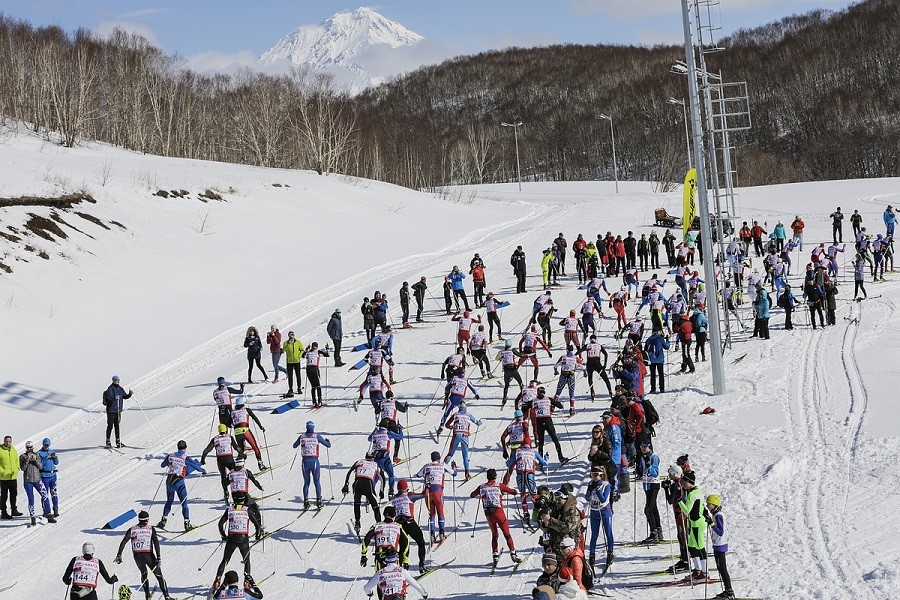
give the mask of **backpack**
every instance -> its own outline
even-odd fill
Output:
[[[642,403],[644,409],[645,417],[645,422],[648,427],[651,428],[660,421],[658,413],[652,403],[649,399],[645,398]]]
[[[777,306],[781,308],[787,308],[788,304],[787,297],[788,297],[787,293],[783,293],[778,297],[777,302]]]
[[[594,585],[594,580],[595,574],[594,569],[588,561],[583,558],[582,559],[583,566],[582,571],[582,583],[585,589],[588,590],[592,589]]]

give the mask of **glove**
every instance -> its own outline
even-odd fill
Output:
[[[261,531],[257,531],[255,535],[255,540],[258,541],[262,538],[263,533]]]
[[[341,490],[344,495],[345,493],[345,495],[349,493],[349,487],[350,486],[347,485],[343,486],[342,490]]]
[[[64,576],[63,581],[66,585],[71,585],[72,581],[71,577],[65,577]]]
[[[428,596],[427,591],[423,596],[423,600],[428,600]]]
[[[330,440],[327,438],[326,438],[323,440],[327,443],[330,443]]]
[[[208,473],[204,470],[201,471],[201,476],[206,476],[207,474]]]
[[[554,371],[554,376],[558,376],[559,374],[559,372],[555,370]]]
[[[112,575],[110,579],[110,580],[113,584],[119,581],[117,575]]]
[[[362,567],[366,567],[367,565],[368,560],[367,555],[362,555],[360,559],[360,564]]]
[[[225,535],[221,535],[221,539],[223,542],[227,541],[227,536]]]
[[[366,595],[370,598],[373,596],[373,592],[371,592]]]
[[[114,560],[113,562],[116,564],[121,564],[122,562],[122,557],[117,555]]]
[[[260,487],[259,488],[259,489],[261,492],[264,491],[264,488]]]
[[[382,500],[384,499],[384,493],[383,488],[379,493],[379,499]]]
[[[265,431],[266,431],[264,427],[260,427],[260,431],[263,433],[265,433]]]
[[[508,460],[509,458],[509,454],[508,450],[504,449],[503,452],[503,458]]]
[[[551,358],[553,357],[552,353],[549,353],[548,351],[548,357]]]
[[[451,462],[451,468],[455,470],[457,469],[457,464],[454,459],[454,461]]]
[[[480,400],[480,396],[478,394],[474,394],[476,395],[474,396],[476,400]]]

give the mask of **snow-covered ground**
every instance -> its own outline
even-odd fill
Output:
[[[212,383],[219,374],[231,381],[245,380],[244,330],[250,325],[296,330],[303,342],[328,341],[323,328],[334,307],[343,308],[346,347],[362,339],[359,301],[377,289],[388,292],[394,323],[399,319],[398,288],[425,275],[435,298],[440,296],[440,279],[455,263],[466,269],[474,251],[485,259],[489,289],[513,303],[502,315],[504,327],[520,331],[538,288],[540,251],[562,230],[571,243],[577,233],[649,233],[657,206],[677,214],[681,193],[653,194],[648,184],[622,183],[619,195],[605,182],[465,187],[443,198],[361,179],[145,156],[99,145],[67,150],[30,137],[5,133],[0,144],[0,197],[51,196],[82,190],[98,200],[58,212],[68,239],[49,241],[23,232],[28,213],[49,217],[50,207],[0,208],[0,230],[21,240],[0,237],[0,261],[14,270],[0,276],[2,358],[0,421],[20,452],[26,439],[52,438],[60,456],[60,522],[28,528],[24,520],[0,521],[0,563],[6,565],[3,582],[18,580],[16,598],[56,597],[64,592],[58,576],[86,540],[110,566],[123,530],[100,531],[106,520],[129,509],[148,508],[154,523],[161,515],[159,459],[183,438],[196,456],[211,437]],[[781,310],[774,311],[771,341],[761,342],[739,333],[726,357],[728,394],[712,398],[709,363],[700,363],[697,375],[672,377],[669,393],[653,398],[662,418],[656,446],[664,465],[689,452],[703,490],[722,494],[732,528],[730,566],[738,596],[817,598],[891,598],[897,589],[898,417],[891,392],[900,333],[892,326],[900,293],[895,275],[882,284],[867,284],[870,301],[851,303],[852,280],[841,278],[837,326],[813,332],[798,311],[793,332],[781,330]],[[365,452],[372,414],[351,409],[355,372],[327,368],[326,409],[269,415],[286,383],[249,385],[248,398],[263,420],[274,470],[260,481],[274,496],[263,501],[264,518],[270,530],[290,521],[299,509],[301,476],[290,445],[310,417],[333,443],[322,478],[327,498],[337,498],[317,516],[306,515],[253,551],[254,572],[269,598],[362,596],[361,582],[372,570],[360,567],[350,502],[337,506],[346,469]],[[453,535],[429,560],[455,563],[423,580],[433,598],[518,598],[529,595],[540,562],[535,539],[516,527],[513,538],[526,562],[512,578],[506,554],[496,575],[489,577],[490,537],[481,517],[471,536],[477,508],[467,484],[447,506]],[[898,204],[900,179],[782,185],[741,190],[742,219],[786,223],[799,213],[807,222],[806,244],[830,239],[829,213],[839,204],[847,215],[859,208],[871,233],[882,230],[880,215],[887,203]],[[440,363],[453,351],[454,328],[428,299],[428,323],[396,335],[397,395],[413,404],[408,423],[413,464],[397,467],[399,476],[415,472],[435,447],[427,431],[436,425]],[[198,570],[219,542],[213,524],[163,544],[163,571],[176,598],[203,591],[211,582],[219,554]],[[623,598],[697,598],[721,590],[635,589],[672,562],[669,547],[621,548],[603,587]],[[475,381],[483,398],[471,408],[484,422],[475,442],[474,465],[500,467],[499,435],[512,413],[499,410],[501,390],[494,381]],[[551,485],[585,480],[587,437],[604,404],[579,397],[579,414],[559,428],[565,451],[579,456],[550,477]],[[123,419],[125,454],[103,450],[105,419],[99,396],[114,372],[135,392]],[[217,476],[190,480],[192,521],[204,524],[223,510]],[[529,294],[517,296],[508,256],[521,243],[529,258]],[[632,541],[634,500],[626,494],[615,509],[616,540]],[[560,309],[574,308],[583,295],[569,276],[554,296]],[[112,570],[135,587],[140,577],[128,556]],[[157,189],[190,191],[188,198],[159,198]],[[217,189],[225,200],[200,202],[198,192]],[[615,348],[610,321],[603,323],[603,342]],[[646,531],[638,495],[637,536]],[[715,415],[699,415],[707,404],[717,409]],[[543,379],[553,372],[544,358]],[[27,506],[20,486],[19,509]]]

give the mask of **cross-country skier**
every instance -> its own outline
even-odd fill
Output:
[[[106,408],[105,410],[107,418],[106,437],[106,447],[111,447],[110,439],[110,435],[114,427],[116,438],[116,447],[121,448],[120,430],[121,414],[124,409],[124,401],[130,398],[133,393],[130,389],[126,394],[120,383],[120,379],[118,375],[113,375],[111,384],[103,394],[103,404]]]
[[[608,480],[605,468],[600,465],[592,466],[590,482],[587,487],[585,495],[585,503],[589,509],[589,522],[591,534],[589,546],[589,561],[592,567],[595,565],[596,553],[596,547],[599,535],[599,531],[602,525],[606,542],[606,559],[605,568],[608,569],[614,559],[614,540],[612,522],[613,517],[612,500],[612,486]]]
[[[450,320],[458,322],[456,338],[457,345],[461,347],[467,347],[469,339],[471,335],[471,326],[475,323],[479,324],[482,322],[480,316],[473,317],[468,309],[461,314],[455,314]]]
[[[553,401],[558,401],[560,394],[566,386],[568,386],[569,396],[569,416],[575,415],[575,379],[577,371],[582,371],[586,377],[586,370],[580,359],[574,352],[574,346],[570,344],[567,348],[566,354],[558,359],[557,363],[554,366],[554,375],[559,376],[559,379],[555,396]]]
[[[496,298],[492,292],[488,292],[487,296],[484,303],[488,325],[488,341],[493,343],[493,337],[494,325],[496,325],[498,340],[503,340],[499,315],[497,306],[501,301]]]
[[[48,493],[42,481],[41,472],[41,461],[37,454],[31,441],[26,441],[25,451],[19,458],[20,468],[23,472],[23,479],[24,487],[28,500],[28,508],[32,526],[36,525],[35,508],[35,493],[39,494],[43,511],[43,517],[50,523],[56,523],[55,517],[51,512],[51,507]]]
[[[389,505],[384,508],[383,515],[383,520],[374,524],[363,537],[361,551],[360,566],[366,567],[368,563],[368,547],[374,543],[374,565],[377,571],[385,566],[385,556],[391,552],[399,554],[401,564],[405,569],[408,565],[409,539],[401,525],[395,521],[396,511],[394,505]]]
[[[256,415],[250,408],[246,406],[246,399],[242,396],[238,396],[235,400],[235,405],[232,411],[233,432],[238,445],[238,450],[241,455],[246,455],[245,444],[250,446],[254,453],[257,460],[259,470],[263,471],[267,469],[263,462],[259,445],[249,427],[251,418],[254,421],[261,432],[265,432],[265,429]]]
[[[439,437],[451,412],[464,402],[466,394],[468,390],[472,391],[476,400],[481,399],[478,391],[466,378],[463,373],[458,372],[445,387],[445,410],[441,418],[440,424],[435,434]]]
[[[192,472],[197,471],[206,476],[206,472],[197,460],[186,455],[187,443],[181,439],[177,444],[177,451],[166,455],[161,463],[162,467],[167,469],[166,487],[167,499],[163,511],[162,517],[156,528],[165,529],[166,523],[174,501],[174,497],[177,492],[181,506],[185,531],[192,529],[190,519],[187,490],[185,482],[185,477]]]
[[[55,451],[51,446],[51,441],[49,437],[42,440],[42,447],[37,453],[39,459],[41,464],[40,471],[41,480],[51,499],[54,518],[59,516],[58,506],[57,475],[57,468],[59,461]]]
[[[537,315],[537,323],[541,329],[541,338],[549,348],[552,344],[552,325],[551,321],[553,314],[556,310],[553,304],[553,300],[549,299],[543,306]]]
[[[538,452],[543,455],[544,441],[545,435],[549,435],[555,445],[559,462],[564,462],[568,460],[562,453],[561,445],[553,423],[552,413],[553,407],[561,409],[564,407],[558,399],[551,399],[546,397],[546,392],[544,387],[540,386],[537,389],[537,394],[531,408],[531,417],[535,425],[535,430],[538,443]]]
[[[304,510],[310,509],[310,505],[308,493],[311,479],[314,483],[316,495],[316,506],[319,510],[323,505],[321,491],[320,475],[319,446],[331,447],[331,442],[315,431],[315,425],[313,421],[307,421],[305,433],[299,435],[297,439],[293,444],[293,448],[300,448],[302,459],[303,481],[303,502]]]
[[[350,492],[349,481],[351,475],[355,476],[353,487],[354,501],[354,529],[358,537],[361,526],[360,517],[361,498],[365,497],[368,503],[372,508],[376,521],[381,521],[381,511],[375,495],[375,487],[379,477],[379,465],[374,461],[374,452],[368,451],[364,458],[357,461],[351,466],[347,473],[342,491],[345,496]]]
[[[374,459],[381,470],[387,474],[389,487],[389,497],[393,497],[395,480],[391,450],[391,442],[394,441],[399,445],[404,436],[402,431],[392,431],[388,429],[389,420],[383,417],[379,424],[370,434],[367,439],[370,443],[371,451],[374,455]],[[381,498],[383,499],[383,488]]]
[[[381,331],[373,337],[371,345],[372,349],[377,349],[381,351],[382,360],[374,363],[370,359],[370,364],[378,364],[379,367],[383,369],[383,363],[387,363],[389,368],[389,374],[388,379],[391,384],[395,383],[394,378],[393,344],[394,338],[391,324],[385,324]],[[371,351],[368,357],[373,358]]]
[[[457,373],[462,372],[464,373],[467,367],[466,354],[463,346],[457,346],[455,353],[447,357],[442,364],[441,371],[441,378],[449,382]]]
[[[505,406],[508,398],[508,394],[510,383],[514,380],[518,382],[520,395],[523,387],[522,378],[518,371],[517,350],[512,349],[510,340],[506,339],[504,342],[504,349],[497,353],[496,359],[500,362],[503,374],[504,385],[501,409]]]
[[[96,589],[101,575],[110,586],[118,581],[117,575],[109,575],[103,562],[94,555],[95,550],[92,542],[83,543],[81,555],[71,558],[62,579],[67,586],[71,585],[69,596],[70,600],[98,600]]]
[[[528,500],[535,501],[537,490],[535,479],[536,463],[541,465],[543,471],[548,467],[547,461],[531,447],[530,443],[523,441],[507,460],[507,473],[514,468],[516,473],[516,483],[520,496],[522,515],[525,525],[530,526],[530,520],[528,508]]]
[[[377,588],[383,600],[405,600],[407,596],[407,588],[410,586],[418,592],[424,600],[428,600],[428,593],[407,570],[398,564],[399,556],[397,552],[388,552],[383,557],[384,567],[378,570],[365,584],[363,590],[370,598]]]
[[[229,489],[228,472],[235,468],[234,459],[235,453],[239,447],[237,440],[232,435],[228,433],[228,427],[222,423],[218,427],[218,435],[212,438],[203,452],[201,456],[200,464],[205,465],[207,455],[215,448],[216,462],[220,474],[224,497],[226,504],[229,500]]]
[[[359,395],[357,401],[358,404],[362,402],[365,391],[368,391],[370,402],[374,410],[379,410],[381,402],[385,397],[384,392],[390,390],[390,384],[383,374],[380,367],[376,366],[370,366],[367,377],[359,387]]]
[[[529,421],[524,420],[524,412],[516,407],[514,414],[514,420],[505,429],[500,438],[503,457],[506,461],[510,459],[510,454],[515,454],[515,451],[524,444],[531,446],[530,425]],[[513,470],[512,466],[508,464],[507,471],[503,479],[503,483],[508,484]]]
[[[607,388],[609,397],[612,397],[612,388],[606,370],[606,366],[608,359],[608,353],[598,341],[596,335],[590,335],[590,342],[579,349],[578,354],[586,353],[586,358],[585,369],[587,377],[592,401],[595,399],[595,392],[593,384],[593,374],[596,373],[602,378]]]
[[[570,309],[568,316],[560,320],[560,325],[562,325],[564,330],[564,343],[567,345],[578,345],[579,341],[578,331],[582,331],[584,337],[587,335],[586,330],[582,326],[580,319],[577,316],[576,309]]]
[[[407,536],[415,541],[417,545],[419,562],[418,567],[419,572],[425,572],[425,564],[426,546],[423,533],[413,515],[413,502],[425,498],[425,494],[409,492],[407,480],[399,479],[397,483],[397,492],[390,501],[396,512],[396,521],[403,529]],[[433,534],[432,540],[433,544],[436,539]]]
[[[457,412],[446,420],[445,426],[453,432],[453,435],[449,450],[444,459],[444,463],[449,463],[456,452],[457,448],[460,448],[463,460],[465,479],[467,482],[471,477],[469,471],[469,441],[470,431],[472,423],[479,427],[482,425],[482,421],[478,419],[475,415],[468,413],[465,403],[460,404]]]
[[[246,589],[239,584],[239,576],[236,571],[230,570],[224,574],[221,585],[213,591],[212,598],[219,599],[232,599],[245,598],[251,600],[261,600],[262,594],[254,594],[252,589]],[[257,587],[256,591],[259,591]]]
[[[113,563],[122,564],[122,554],[126,545],[130,542],[134,560],[141,574],[141,583],[147,600],[151,598],[149,575],[150,571],[154,574],[159,584],[160,590],[165,600],[172,600],[161,570],[161,557],[159,540],[155,528],[149,524],[149,513],[143,510],[138,513],[138,524],[131,527],[126,531],[120,543]]]
[[[243,458],[239,456],[235,461],[235,466],[233,470],[228,473],[229,487],[232,498],[242,498],[241,503],[247,507],[261,522],[261,517],[260,510],[254,499],[250,495],[250,485],[251,481],[260,491],[263,491],[263,487],[249,470],[245,468],[245,462]]]
[[[219,423],[231,429],[232,425],[231,413],[233,406],[233,400],[232,395],[242,395],[244,392],[244,384],[240,383],[240,388],[233,388],[226,385],[226,381],[224,377],[218,377],[217,382],[217,387],[213,392],[213,398],[217,407]]]
[[[500,556],[498,542],[499,532],[503,533],[513,562],[518,564],[522,560],[517,556],[514,541],[509,529],[509,525],[502,504],[502,494],[516,495],[517,491],[504,484],[496,482],[497,474],[496,469],[490,468],[486,472],[487,479],[486,483],[480,485],[470,493],[470,498],[481,498],[483,509],[492,534],[491,544],[493,563],[493,569],[496,569]]]
[[[535,324],[537,316],[541,310],[551,299],[552,291],[546,288],[542,293],[537,296],[533,302],[532,314],[528,324],[529,326]]]
[[[528,359],[534,368],[534,374],[533,379],[539,379],[539,367],[536,352],[538,346],[541,346],[548,353],[548,357],[552,359],[552,353],[547,345],[542,338],[538,336],[536,327],[532,327],[522,335],[519,344],[519,360],[517,366],[518,368]]]
[[[581,318],[581,326],[583,334],[581,344],[583,345],[587,338],[589,329],[591,335],[596,335],[597,331],[597,326],[595,322],[595,314],[600,318],[604,318],[600,305],[594,297],[588,296],[580,306]]]
[[[626,286],[621,286],[620,290],[610,296],[609,303],[609,308],[612,308],[616,312],[617,318],[617,328],[621,331],[627,326],[628,320],[625,312],[625,308],[627,305],[628,295]]]
[[[313,407],[323,407],[320,371],[320,361],[321,357],[330,357],[330,350],[319,350],[318,342],[313,342],[304,354],[306,368],[307,382],[310,387],[310,391]]]
[[[484,332],[484,325],[479,324],[477,331],[473,333],[468,343],[470,352],[476,365],[479,367],[482,378],[487,378],[490,376],[491,368],[487,354],[488,346],[487,336]]]
[[[663,541],[660,516],[657,505],[657,499],[660,487],[659,478],[659,458],[651,447],[649,441],[645,440],[640,445],[640,452],[636,466],[636,475],[642,482],[645,495],[644,513],[648,523],[649,535],[642,543],[649,543],[659,542]]]
[[[264,532],[258,516],[245,505],[246,495],[236,494],[234,498],[234,504],[227,508],[218,522],[218,527],[221,538],[225,544],[223,557],[218,567],[212,588],[217,591],[220,587],[223,573],[235,550],[239,551],[243,563],[244,583],[244,589],[250,590],[258,597],[262,596],[255,584],[251,572],[250,549],[250,523],[254,525],[254,536],[257,541],[262,538]]]
[[[425,490],[425,499],[429,512],[429,530],[432,534],[432,540],[436,530],[442,540],[445,536],[445,519],[443,497],[444,484],[446,473],[454,477],[457,473],[456,468],[444,463],[439,451],[433,451],[430,456],[431,462],[427,463],[416,473],[416,477],[424,478]],[[434,522],[437,517],[437,523]]]
[[[376,414],[377,423],[382,423],[386,418],[387,422],[386,426],[389,431],[403,435],[403,428],[400,424],[398,418],[398,411],[406,414],[409,408],[409,404],[395,399],[393,392],[389,390],[385,393],[385,397],[380,403],[379,411]],[[398,443],[394,445],[393,460],[394,463],[400,462],[399,453],[402,444]]]

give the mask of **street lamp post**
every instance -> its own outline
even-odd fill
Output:
[[[614,132],[613,117],[602,113],[597,115],[598,119],[606,120],[610,121],[612,150],[614,171],[615,184],[616,194],[619,194],[618,179],[618,175],[616,153],[616,149]]]
[[[684,99],[678,99],[671,97],[666,101],[670,104],[682,106],[687,152],[688,164],[688,168],[691,169],[693,164],[689,129],[688,127],[687,108],[687,104]]]
[[[519,151],[517,136],[517,132],[519,127],[523,125],[522,121],[517,121],[514,123],[510,123],[502,122],[500,126],[507,127],[511,127],[514,129],[514,133],[516,156],[517,173],[518,185],[518,189],[521,193],[522,190]]]

